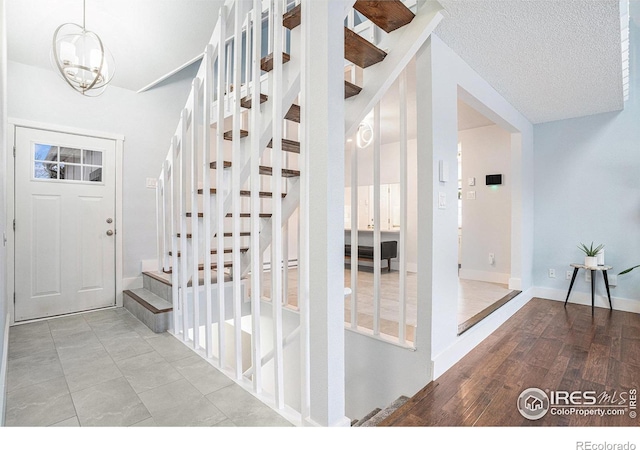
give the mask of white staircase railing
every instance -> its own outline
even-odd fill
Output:
[[[300,2],[289,0],[227,0],[221,8],[211,39],[204,51],[201,66],[195,79],[159,177],[157,188],[159,270],[171,274],[174,307],[172,333],[236,381],[295,423],[304,423],[310,410],[310,374],[304,366],[310,355],[307,326],[313,318],[301,319],[295,311],[304,309],[308,298],[298,297],[291,305],[287,289],[289,254],[297,261],[301,255],[289,242],[289,224],[296,221],[300,204],[308,205],[309,200],[299,187],[306,174],[295,169],[300,156],[286,146],[298,139],[297,120],[288,116],[293,105],[303,109],[305,104],[295,105],[301,90],[301,76],[306,58],[296,40],[301,30],[283,26],[283,16]],[[416,40],[411,46],[399,38],[389,39],[388,51],[397,46],[402,55],[383,61],[374,75],[363,78],[361,70],[352,70],[351,82],[364,81],[365,90],[347,105],[347,129],[367,113],[372,103],[376,103],[437,23],[435,8],[430,20],[421,18],[422,32],[411,24],[402,36]],[[292,382],[285,372],[285,361],[291,364],[290,350],[297,341],[300,348],[295,358],[303,379]],[[264,257],[270,261],[270,295],[263,299]],[[300,247],[308,248],[308,238],[299,232]],[[261,42],[266,26],[268,42]],[[347,14],[354,2],[345,2]],[[304,156],[305,146],[303,142],[298,151]]]

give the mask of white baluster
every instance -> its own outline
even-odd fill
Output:
[[[220,11],[220,23],[218,51],[218,93],[216,135],[217,164],[216,177],[216,212],[217,224],[216,228],[217,236],[216,242],[217,252],[217,278],[218,324],[218,364],[220,368],[224,367],[225,355],[225,332],[224,328],[225,312],[225,286],[224,257],[224,223],[225,219],[224,202],[225,195],[224,158],[224,127],[225,105],[225,92],[227,84],[227,62],[225,41],[226,37],[226,6],[221,6]],[[205,268],[204,278],[211,277],[211,268]]]
[[[203,129],[202,162],[203,216],[203,245],[204,267],[211,267],[212,263],[211,251],[212,243],[211,225],[212,221],[211,212],[211,198],[209,194],[211,189],[211,138],[210,134],[211,118],[211,106],[213,102],[213,47],[210,43],[205,49],[203,63],[204,67],[203,98],[203,104],[202,125]],[[205,307],[206,323],[205,328],[206,354],[209,359],[213,357],[213,339],[212,324],[213,320],[212,307],[212,292],[211,277],[204,276]],[[217,168],[217,173],[221,173],[222,168]]]
[[[262,39],[261,0],[253,0],[253,40],[252,63],[252,89],[251,130],[255,130],[249,137],[251,141],[250,176],[251,198],[251,246],[253,253],[251,274],[252,344],[252,365],[254,369],[252,377],[254,392],[260,393],[262,389],[262,376],[260,334],[260,316],[261,286],[259,274],[261,270],[259,257],[260,249],[259,233],[260,229],[260,201],[259,197],[260,177],[259,170],[261,149],[260,144],[261,117],[260,108],[260,95],[261,91],[260,81],[261,71],[260,64]]]

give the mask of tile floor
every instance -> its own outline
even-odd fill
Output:
[[[499,300],[513,292],[506,284],[495,283],[471,280],[459,279],[458,296],[458,323],[461,324]]]
[[[169,334],[155,334],[122,307],[14,326],[9,331],[6,420],[6,426],[145,426],[216,426],[220,427],[247,426],[292,426],[286,420],[236,384]]]

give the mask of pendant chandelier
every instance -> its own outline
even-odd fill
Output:
[[[56,30],[53,37],[53,46],[51,54],[52,62],[69,86],[83,95],[95,97],[102,94],[113,77],[115,65],[112,55],[104,46],[99,36],[95,33],[86,29],[85,23],[86,15],[86,9],[85,0],[83,0],[83,19],[82,26],[74,23],[66,23],[59,26]]]

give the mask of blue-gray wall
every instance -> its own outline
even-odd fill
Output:
[[[564,276],[569,263],[582,261],[584,255],[576,247],[580,242],[605,244],[605,263],[614,267],[610,273],[616,274],[632,265],[640,264],[640,28],[639,24],[640,2],[631,2],[631,13],[637,22],[632,21],[630,31],[630,97],[622,111],[548,123],[534,126],[535,167],[535,201],[534,286],[566,290],[570,284]],[[612,290],[612,296],[640,301],[640,270],[618,277],[618,286]],[[579,291],[590,292],[590,284],[581,276],[573,287]],[[599,275],[596,281],[599,295],[605,293],[602,280]],[[548,268],[555,268],[557,279],[548,278]]]

